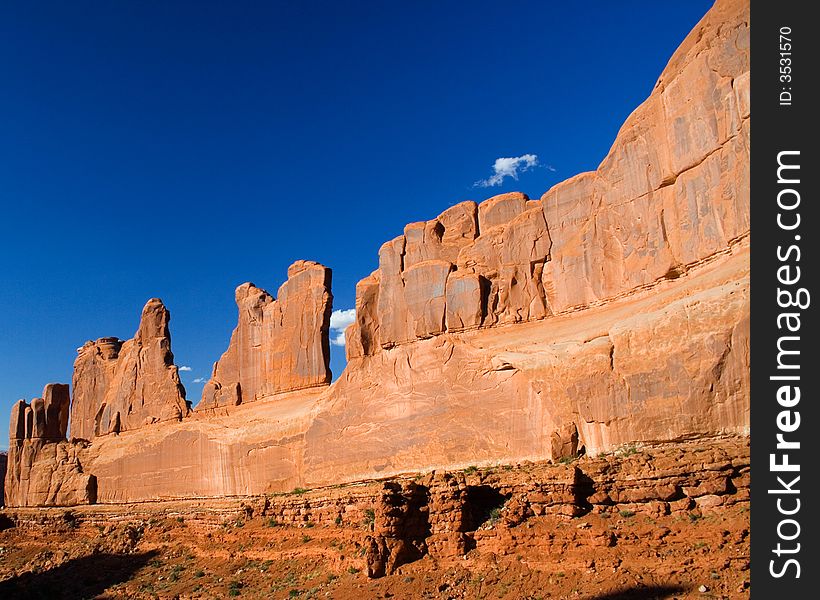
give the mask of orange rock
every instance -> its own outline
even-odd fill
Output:
[[[96,477],[83,473],[79,458],[80,447],[67,443],[65,439],[69,412],[69,386],[65,384],[47,384],[44,389],[42,398],[33,398],[31,405],[20,399],[13,407],[11,415],[8,462],[5,478],[4,492],[6,505],[17,506],[67,505],[96,502]]]
[[[413,321],[413,332],[416,337],[423,338],[442,333],[445,329],[444,325],[445,317],[445,290],[447,278],[453,266],[450,262],[441,260],[428,260],[414,265],[403,271],[404,293],[408,311]]]
[[[377,270],[368,277],[358,282],[356,288],[356,321],[345,330],[346,341],[346,355],[348,360],[375,353],[380,345],[379,319],[377,315],[380,284],[379,277],[381,273]]]
[[[614,462],[602,457],[588,477],[605,482],[594,502],[657,512],[708,504],[734,486],[744,495],[744,466],[738,472],[721,452],[701,453],[693,463],[670,451],[650,467],[634,443],[749,433],[749,189],[748,2],[719,0],[673,56],[650,97],[628,119],[598,170],[571,178],[532,202],[522,194],[505,194],[481,203],[463,202],[430,220],[413,224],[379,250],[379,269],[357,285],[356,321],[346,332],[349,366],[331,387],[327,347],[331,296],[329,270],[313,262],[294,263],[276,299],[250,283],[237,288],[239,319],[227,351],[215,366],[201,406],[194,418],[137,429],[144,421],[183,414],[162,310],[150,311],[135,341],[99,340],[83,347],[77,362],[71,433],[121,431],[120,435],[94,437],[91,446],[46,440],[61,411],[44,400],[15,406],[11,422],[10,489],[16,503],[88,501],[93,473],[98,500],[116,502],[187,496],[259,494],[436,469],[562,458],[584,449],[589,456],[629,448],[637,454],[618,468],[627,486],[607,481]],[[452,509],[469,493],[462,477],[433,483],[430,551],[462,552],[469,513]],[[531,510],[537,514],[577,515],[581,473],[570,467],[550,489],[538,489]],[[374,537],[374,568],[388,570],[394,548]],[[139,385],[148,401],[138,419],[126,408]],[[392,524],[384,519],[373,536],[386,535]],[[684,487],[695,495],[674,500]],[[288,508],[303,518],[303,506]]]
[[[331,377],[329,365],[329,322],[332,305],[330,269],[311,261],[297,261],[288,270],[288,279],[279,289],[276,300],[265,291],[248,282],[236,288],[236,300],[239,311],[238,324],[232,335],[228,349],[214,366],[212,376],[203,391],[202,401],[197,408],[201,410],[252,402],[260,398],[294,390],[329,384]]]
[[[71,438],[91,440],[96,436],[135,429],[157,421],[178,420],[188,414],[189,406],[185,399],[185,391],[179,379],[178,369],[173,363],[169,326],[170,314],[160,299],[155,298],[148,301],[143,309],[139,327],[133,339],[121,342],[115,338],[102,338],[94,342],[88,342],[80,349],[74,365],[73,386],[74,392],[71,410]]]
[[[580,174],[555,186],[535,202],[518,192],[498,195],[478,204],[476,229],[471,216],[472,204],[462,203],[443,213],[436,220],[408,225],[404,235],[381,247],[378,323],[360,323],[358,327],[380,331],[380,347],[387,348],[431,334],[425,326],[417,336],[403,292],[406,270],[422,261],[447,260],[456,264],[458,269],[488,280],[481,327],[546,318],[554,314],[605,302],[663,280],[677,278],[693,266],[726,252],[749,234],[749,56],[747,8],[732,2],[718,2],[676,51],[648,99],[626,120],[609,152],[595,172]],[[448,311],[445,300],[444,313],[459,314],[461,307]],[[454,318],[455,331],[465,326]],[[444,249],[448,242],[457,254]]]
[[[511,221],[525,210],[529,199],[525,194],[518,192],[503,194],[492,197],[479,204],[478,209],[478,215],[479,231],[481,234],[496,226],[505,224]]]
[[[463,271],[454,271],[449,274],[446,284],[446,330],[454,331],[475,328],[481,325],[487,309],[486,300],[489,294],[489,281],[480,275]]]

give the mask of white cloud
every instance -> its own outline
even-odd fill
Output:
[[[330,328],[336,330],[343,330],[355,321],[355,315],[356,313],[355,308],[353,309],[336,310],[332,312],[330,320]]]
[[[192,368],[189,366],[181,366],[177,369],[181,372],[188,372],[192,371]]]
[[[193,383],[203,383],[206,381],[204,377],[200,377],[193,380]]]
[[[355,322],[355,317],[356,313],[355,309],[344,309],[342,310],[336,310],[332,312],[330,320],[330,328],[333,332],[331,336],[331,344],[338,346],[345,346],[345,336],[344,332],[346,328]]]
[[[531,154],[525,154],[517,157],[507,157],[497,158],[494,163],[493,168],[494,174],[489,178],[475,182],[474,186],[481,187],[491,187],[501,185],[505,177],[511,177],[517,181],[520,172],[524,172],[539,164],[537,155]]]

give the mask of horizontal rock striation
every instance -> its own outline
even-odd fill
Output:
[[[279,288],[277,300],[251,283],[244,283],[236,289],[236,302],[239,309],[238,323],[232,335],[228,349],[214,365],[212,376],[204,388],[199,410],[230,406],[289,391],[329,384],[331,380],[329,344],[329,322],[332,309],[331,270],[313,261],[297,261],[288,268],[288,280]]]
[[[394,573],[402,566],[429,555],[439,565],[462,561],[473,550],[504,556],[524,552],[530,561],[548,555],[565,557],[565,544],[595,552],[596,561],[607,547],[630,546],[636,535],[651,534],[653,542],[672,532],[662,525],[681,520],[689,532],[696,522],[718,522],[718,539],[728,542],[725,517],[746,514],[746,530],[736,532],[741,540],[748,534],[750,470],[748,438],[726,437],[652,446],[626,445],[607,455],[557,463],[531,463],[416,474],[346,486],[332,486],[308,490],[299,488],[274,495],[84,507],[67,512],[14,510],[6,512],[19,528],[31,535],[38,527],[65,530],[67,526],[110,529],[112,520],[142,530],[157,524],[168,535],[162,519],[208,533],[207,540],[229,527],[244,527],[259,536],[254,521],[270,533],[278,531],[297,537],[293,528],[309,537],[332,539],[334,549],[339,536],[344,536],[345,555],[357,556],[370,578]],[[691,553],[692,537],[684,549]],[[532,532],[540,523],[544,529]]]

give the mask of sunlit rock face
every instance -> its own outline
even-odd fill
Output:
[[[69,436],[92,443],[64,441],[62,401],[15,406],[5,500],[14,505],[150,500],[161,498],[257,494],[381,477],[404,472],[596,454],[633,442],[671,441],[749,432],[749,7],[745,1],[719,0],[675,52],[648,99],[630,115],[598,169],[559,183],[535,201],[518,192],[456,204],[433,219],[410,224],[378,250],[379,268],[356,285],[356,320],[345,332],[348,365],[337,381],[329,386],[330,270],[316,262],[298,261],[275,297],[249,283],[237,288],[238,323],[196,410],[189,413],[170,351],[167,310],[151,300],[136,336],[128,342],[107,338],[84,345],[76,362]]]
[[[88,341],[79,350],[74,365],[72,406],[71,411],[71,438],[89,440],[97,436],[136,429],[159,421],[178,420],[188,414],[189,408],[173,357],[169,327],[170,313],[161,300],[155,298],[148,301],[142,311],[139,327],[133,339],[123,342],[115,338],[102,338],[94,342]]]
[[[198,409],[202,410],[251,402],[263,397],[305,388],[328,385],[332,379],[329,364],[329,320],[332,309],[331,270],[313,261],[298,261],[288,268],[288,279],[279,289],[277,299],[251,283],[242,284],[236,290],[236,301],[239,311],[238,323],[232,335],[228,349],[214,366],[212,377],[205,387]]]

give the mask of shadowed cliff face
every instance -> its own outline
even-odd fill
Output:
[[[91,446],[70,446],[83,472],[96,476],[98,501],[129,501],[171,497],[257,494],[453,466],[569,457],[581,452],[595,454],[629,442],[674,440],[727,433],[749,434],[749,19],[747,2],[718,1],[674,54],[648,99],[628,118],[598,170],[560,183],[535,201],[518,192],[453,206],[433,220],[411,224],[379,250],[379,269],[357,284],[356,321],[346,332],[349,364],[337,383],[329,387],[328,330],[331,301],[329,268],[305,260],[292,265],[276,299],[249,283],[237,288],[238,324],[205,389],[201,408],[188,417],[171,353],[165,308],[148,302],[139,333],[129,342],[108,339],[86,344],[76,362],[71,437],[89,437]]]

